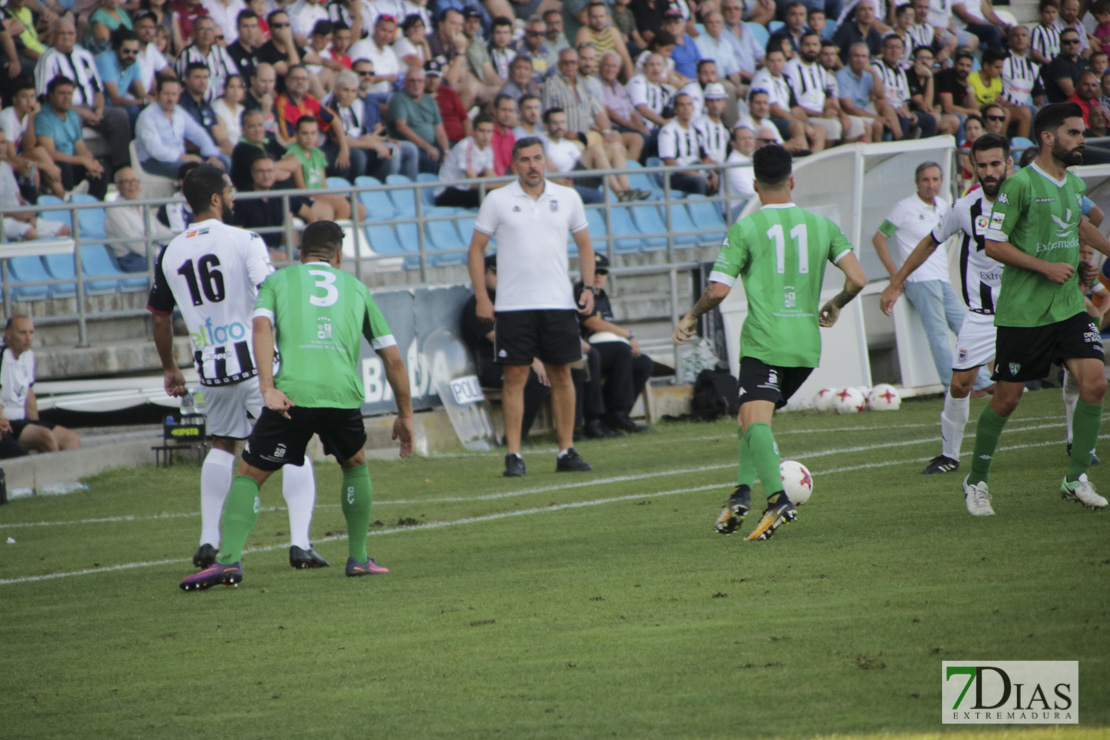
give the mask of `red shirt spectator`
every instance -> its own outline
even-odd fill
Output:
[[[507,174],[512,161],[512,149],[515,142],[515,136],[512,129],[495,124],[491,145],[494,151],[494,168],[498,176]]]
[[[439,76],[430,73],[426,75],[425,93],[434,96],[439,107],[446,135],[449,141],[453,144],[462,140],[468,135],[469,119],[458,94],[451,88],[439,83]]]
[[[198,18],[208,16],[208,12],[199,0],[173,0],[170,6],[177,17],[186,44],[191,44],[193,40],[193,25]]]

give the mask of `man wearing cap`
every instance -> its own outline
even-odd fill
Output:
[[[583,336],[599,354],[601,373],[604,379],[602,390],[606,412],[605,424],[615,430],[630,433],[647,432],[647,427],[635,423],[630,416],[633,405],[642,392],[653,371],[653,361],[643,353],[633,331],[616,325],[610,301],[605,290],[610,263],[605,255],[596,252],[593,285],[595,289],[594,311],[588,315],[579,315]],[[580,282],[575,285],[575,295],[580,298],[585,289],[584,283]]]
[[[577,315],[594,313],[594,254],[581,198],[573,189],[545,180],[546,158],[542,141],[528,137],[513,144],[513,163],[519,179],[488,194],[481,205],[468,252],[468,269],[476,295],[475,315],[485,323],[495,323],[494,361],[504,366],[503,404],[508,452],[505,459],[505,476],[523,476],[526,472],[520,452],[524,389],[535,358],[543,361],[551,387],[558,446],[556,472],[579,472],[593,469],[573,448],[575,393],[569,366],[583,357]],[[497,238],[499,286],[495,302],[486,294],[484,252],[492,238]],[[575,301],[569,277],[568,235],[573,237],[578,250],[582,278],[587,286],[579,301]]]
[[[683,77],[694,78],[696,74],[698,62],[702,60],[702,56],[692,37],[686,31],[686,23],[685,19],[680,11],[672,7],[663,13],[662,30],[670,33],[674,36],[676,44],[671,56],[675,66],[675,71]]]
[[[714,82],[707,86],[705,90],[705,114],[693,121],[693,125],[700,137],[705,151],[709,158],[720,164],[724,164],[729,152],[729,130],[722,120],[722,115],[727,103],[728,96],[722,84]]]

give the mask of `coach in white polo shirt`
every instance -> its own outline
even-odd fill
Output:
[[[504,476],[525,476],[525,466],[520,454],[524,388],[535,357],[543,361],[550,384],[559,450],[556,472],[587,471],[593,469],[572,448],[575,407],[575,393],[569,366],[583,357],[576,310],[586,315],[592,314],[594,290],[586,290],[576,306],[569,276],[568,233],[572,234],[579,253],[582,279],[588,287],[593,285],[594,257],[582,201],[574,189],[545,180],[546,159],[542,140],[532,137],[516,141],[511,152],[519,180],[488,194],[481,205],[469,249],[468,267],[477,300],[476,314],[483,322],[494,323],[494,361],[504,366],[503,407],[507,448]],[[494,305],[485,290],[484,253],[492,237],[496,237],[498,286]]]
[[[905,294],[920,316],[941,383],[946,387],[950,386],[953,366],[947,330],[958,335],[966,314],[966,308],[950,284],[947,256],[945,249],[937,249],[906,281]],[[897,274],[898,268],[923,238],[929,234],[949,209],[949,204],[939,196],[943,182],[941,166],[934,162],[923,162],[915,170],[916,194],[898,202],[873,236],[873,244],[881,261],[892,278]],[[895,237],[899,254],[898,265],[891,257],[887,239]]]

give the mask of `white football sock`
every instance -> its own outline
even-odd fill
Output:
[[[970,397],[958,398],[952,398],[950,391],[945,397],[943,409],[941,414],[942,454],[946,457],[958,461],[960,456],[960,450],[966,425],[969,419]]]
[[[202,528],[200,544],[209,544],[218,549],[221,541],[221,532],[220,527],[223,507],[231,486],[236,456],[225,451],[212,448],[208,453],[202,465],[201,478],[201,508]]]
[[[284,465],[283,470],[283,495],[287,506],[290,525],[290,544],[308,550],[311,546],[309,531],[313,513],[316,491],[312,461],[306,456],[303,466]]]
[[[1065,376],[1062,388],[1062,397],[1065,408],[1066,428],[1066,439],[1069,444],[1072,442],[1072,423],[1076,406],[1079,396],[1079,385],[1077,381],[1071,373],[1065,370]]]

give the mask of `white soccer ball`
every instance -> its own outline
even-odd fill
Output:
[[[866,408],[866,400],[862,393],[855,388],[849,387],[838,390],[834,397],[834,408],[838,414],[851,414],[863,412]]]
[[[823,388],[813,397],[813,408],[819,414],[828,413],[833,411],[834,407],[835,396],[836,390],[832,388]]]
[[[813,479],[809,471],[802,463],[790,460],[780,462],[780,472],[786,494],[795,505],[800,505],[809,500],[813,491]]]
[[[879,384],[874,387],[868,397],[868,408],[877,411],[892,411],[900,409],[901,403],[901,398],[897,390],[891,384]]]
[[[856,388],[863,396],[866,400],[870,394],[872,389],[867,386],[857,386]]]

